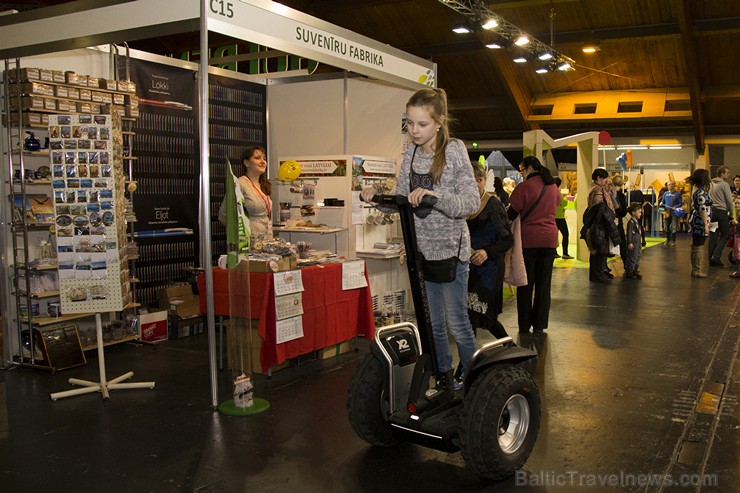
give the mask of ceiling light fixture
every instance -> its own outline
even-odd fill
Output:
[[[582,52],[585,53],[591,54],[601,50],[599,44],[595,43],[590,43],[592,44],[587,44],[582,47]]]
[[[541,66],[536,69],[536,73],[541,74],[548,73],[549,71],[548,67],[546,66]]]
[[[491,18],[481,25],[482,29],[489,30],[498,27],[498,22],[495,18]]]
[[[516,63],[526,63],[527,61],[527,59],[526,58],[522,56],[519,56],[515,58],[512,60]]]
[[[460,34],[470,33],[471,32],[470,29],[464,26],[461,26],[453,28],[453,32]]]
[[[439,2],[465,17],[467,27],[463,30],[454,30],[461,33],[476,32],[496,33],[493,39],[481,36],[481,40],[487,48],[492,49],[508,48],[515,43],[521,51],[522,57],[528,60],[536,60],[541,56],[540,60],[547,63],[540,65],[545,65],[549,71],[556,71],[560,66],[562,70],[573,70],[576,62],[571,58],[559,52],[553,48],[553,35],[554,9],[551,8],[550,19],[550,41],[549,45],[529,35],[519,27],[515,26],[499,15],[492,11],[480,0],[438,0]],[[557,61],[557,65],[550,63]],[[548,53],[551,58],[546,57]]]

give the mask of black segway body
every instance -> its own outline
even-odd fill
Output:
[[[475,352],[467,366],[463,390],[453,391],[434,388],[433,383],[440,374],[438,367],[424,280],[418,257],[412,210],[404,196],[376,196],[372,201],[397,209],[400,213],[412,294],[418,326],[407,322],[378,328],[371,350],[355,373],[349,388],[347,406],[349,419],[354,429],[362,439],[375,446],[390,446],[400,441],[408,441],[439,450],[453,452],[461,450],[467,466],[483,477],[498,479],[511,475],[525,463],[535,443],[540,421],[540,402],[536,384],[520,364],[537,356],[533,351],[515,346],[510,336],[486,344]],[[433,205],[437,198],[426,196],[427,205]]]

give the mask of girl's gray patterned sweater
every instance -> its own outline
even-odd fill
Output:
[[[448,144],[445,151],[446,163],[440,182],[434,184],[433,194],[439,198],[431,213],[424,218],[415,217],[415,227],[419,249],[427,260],[440,260],[456,256],[462,261],[468,261],[470,256],[470,236],[465,218],[477,211],[480,205],[480,198],[467,151],[462,141],[453,138]],[[411,143],[406,150],[397,183],[396,194],[407,196],[409,192],[409,168],[415,145]],[[433,154],[426,154],[419,147],[414,157],[413,168],[415,173],[423,174],[429,172],[433,159]]]

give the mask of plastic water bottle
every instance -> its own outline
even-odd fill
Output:
[[[253,394],[253,385],[250,377],[244,374],[242,374],[234,379],[234,402],[235,406],[243,408],[251,407],[254,405]]]

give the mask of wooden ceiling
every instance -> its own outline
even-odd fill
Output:
[[[450,29],[465,22],[463,15],[438,0],[281,0],[287,6],[437,63],[439,86],[447,90],[456,124],[453,133],[468,141],[519,139],[523,131],[541,127],[556,137],[584,131],[606,130],[616,137],[660,136],[689,139],[701,152],[709,136],[740,135],[740,41],[740,0],[460,0],[456,3],[485,8],[576,61],[574,71],[537,74],[532,63],[514,64],[512,49],[492,50],[484,47],[492,33],[481,31],[460,35]],[[166,55],[197,47],[197,36],[182,36],[134,42],[131,46]],[[40,0],[23,3],[25,7],[66,3],[59,0]],[[598,42],[601,51],[584,55],[583,44]],[[1,3],[0,10],[13,4]]]

